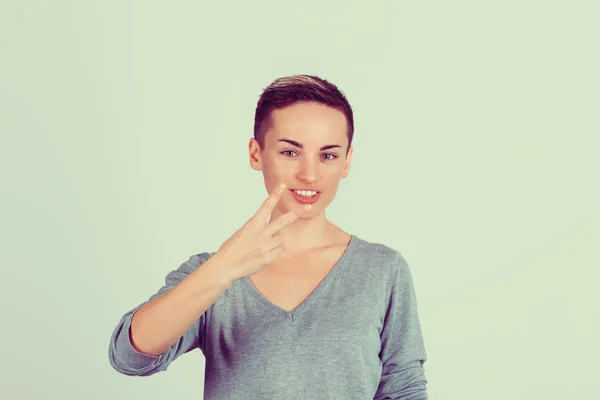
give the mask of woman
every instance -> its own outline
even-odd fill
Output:
[[[426,380],[423,367],[426,357],[417,309],[415,293],[408,265],[399,252],[382,244],[368,242],[344,231],[326,218],[325,211],[334,198],[341,178],[347,177],[352,156],[353,112],[347,100],[334,84],[315,76],[298,75],[276,79],[261,95],[255,113],[254,137],[248,143],[251,168],[262,172],[269,197],[257,212],[216,251],[193,255],[176,270],[167,275],[164,286],[148,300],[126,313],[113,332],[109,349],[110,364],[118,371],[127,375],[147,376],[166,369],[180,355],[200,347],[206,358],[204,396],[206,400],[223,399],[427,399]]]

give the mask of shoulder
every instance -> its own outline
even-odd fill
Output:
[[[378,262],[383,262],[391,264],[404,264],[406,261],[400,251],[393,247],[382,243],[370,241],[360,238],[355,235],[354,238],[356,242],[355,243],[359,253],[363,254],[369,258],[377,261]]]
[[[370,263],[375,264],[384,269],[387,274],[394,276],[403,275],[409,273],[408,263],[400,251],[392,246],[377,242],[369,241],[355,236],[357,249],[357,253],[362,255],[362,257]]]

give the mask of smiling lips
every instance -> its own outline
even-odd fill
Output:
[[[308,196],[303,195],[298,193],[294,190],[291,189],[290,191],[297,201],[303,204],[312,204],[316,202],[319,198],[321,192],[317,191],[316,192],[317,193],[312,196],[308,195]],[[300,191],[303,193],[309,194],[312,192],[310,191]],[[312,191],[313,194],[315,191]]]

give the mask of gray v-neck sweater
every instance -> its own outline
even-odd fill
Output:
[[[200,348],[205,357],[204,400],[282,400],[321,400],[328,399],[343,400],[427,399],[424,365],[426,354],[417,309],[417,301],[409,267],[399,252],[382,244],[369,242],[352,235],[349,245],[334,267],[303,303],[290,312],[271,303],[258,291],[247,277],[233,282],[209,308],[170,349],[159,356],[146,355],[134,349],[130,340],[129,329],[134,312],[146,303],[170,290],[210,258],[215,253],[202,253],[194,255],[166,276],[164,286],[148,300],[123,315],[110,338],[109,361],[113,368],[122,374],[134,376],[148,376],[164,370],[182,354]]]

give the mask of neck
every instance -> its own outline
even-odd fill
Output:
[[[311,218],[299,218],[292,223],[281,230],[280,233],[283,238],[283,254],[290,256],[300,254],[308,251],[330,245],[334,241],[333,234],[333,224],[327,220],[324,212]],[[274,220],[280,216],[275,216],[275,209],[270,220]]]

